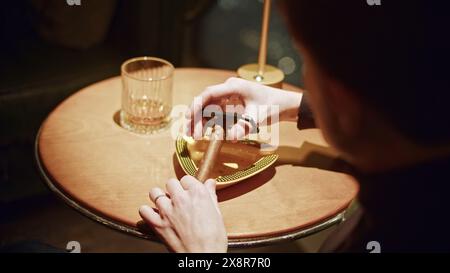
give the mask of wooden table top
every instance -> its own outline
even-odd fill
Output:
[[[43,124],[37,139],[37,151],[39,163],[52,188],[61,192],[66,200],[91,215],[98,216],[101,222],[111,222],[122,230],[135,230],[140,217],[137,210],[141,205],[150,203],[148,193],[151,188],[157,186],[163,188],[168,178],[175,177],[181,178],[184,174],[175,157],[175,145],[169,130],[153,135],[140,135],[129,132],[119,126],[114,120],[121,105],[121,82],[119,76],[89,86],[74,94],[64,101],[51,113]],[[358,185],[349,175],[326,170],[333,155],[317,129],[297,130],[295,123],[282,123],[280,125],[280,158],[274,166],[257,175],[238,184],[218,191],[220,206],[230,241],[255,238],[280,236],[312,227],[334,217],[347,208],[358,192]],[[193,98],[209,85],[221,83],[229,77],[234,76],[236,72],[210,69],[178,68],[174,74],[173,104],[190,104]],[[284,89],[299,90],[293,86],[284,84]]]

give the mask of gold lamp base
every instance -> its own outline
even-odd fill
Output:
[[[282,83],[284,79],[284,74],[281,70],[276,67],[269,65],[264,65],[264,72],[261,76],[259,73],[259,65],[255,63],[256,64],[247,64],[240,67],[237,71],[238,76],[241,78],[273,87],[280,88],[282,87]]]

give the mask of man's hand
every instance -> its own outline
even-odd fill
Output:
[[[145,205],[140,208],[139,212],[144,221],[153,228],[158,235],[162,238],[170,250],[177,252],[227,252],[227,236],[221,214],[218,205],[216,193],[216,181],[212,179],[208,180],[203,184],[191,176],[185,176],[179,181],[176,179],[171,179],[166,183],[167,195],[161,188],[153,188],[150,192],[150,199],[156,204],[157,210]]]
[[[242,105],[244,109],[243,113],[250,117],[258,124],[264,124],[271,125],[273,117],[263,115],[264,113],[258,113],[258,107],[263,105],[268,106],[273,106],[275,105],[279,107],[279,112],[272,112],[269,114],[279,116],[276,120],[283,121],[296,121],[297,119],[299,106],[302,99],[302,93],[287,91],[262,85],[261,84],[238,78],[231,77],[224,83],[207,87],[198,97],[201,103],[196,103],[197,100],[194,101],[185,116],[188,121],[188,126],[185,133],[192,136],[196,139],[200,139],[203,134],[202,128],[205,120],[197,117],[201,115],[202,110],[209,105],[217,105],[223,107],[223,104]],[[244,137],[248,132],[252,131],[251,124],[241,120],[230,128],[226,136],[233,140],[238,140]]]

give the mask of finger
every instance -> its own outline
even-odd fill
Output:
[[[180,180],[180,182],[184,190],[187,190],[193,187],[198,183],[200,183],[197,179],[192,176],[186,175]]]
[[[194,139],[201,139],[203,132],[203,127],[202,110],[209,105],[216,104],[222,107],[222,99],[225,98],[232,100],[234,94],[234,101],[238,101],[243,104],[242,97],[246,94],[248,87],[245,80],[237,78],[230,78],[224,83],[207,87],[199,96],[195,97],[193,101],[189,110],[185,114],[186,119],[190,121],[187,127],[188,135],[194,137]],[[189,133],[189,129],[191,129]]]
[[[187,136],[192,136],[192,125],[193,121],[189,118],[186,118],[184,122],[183,130],[183,134]]]
[[[145,222],[151,226],[161,228],[165,227],[164,221],[163,220],[159,214],[152,208],[146,205],[140,206],[139,213],[141,217]]]
[[[207,179],[204,184],[208,191],[211,195],[213,198],[213,200],[217,200],[216,189],[216,180],[214,179]]]
[[[209,86],[200,94],[202,104],[201,102],[200,106],[202,107],[198,107],[198,105],[191,105],[191,110],[189,114],[194,115],[213,100],[226,96],[230,96],[234,94],[242,95],[246,92],[247,86],[244,80],[236,78],[229,78],[227,81],[221,84]]]
[[[181,241],[172,228],[172,227],[168,226],[158,213],[148,206],[144,205],[139,209],[139,213],[144,221],[151,227],[164,242],[167,247],[172,251],[177,252],[184,252],[185,250]]]
[[[185,113],[186,127],[186,135],[191,136],[195,135],[194,134],[194,126],[202,120],[201,114],[203,113],[201,112],[202,106],[202,100],[201,96],[195,96],[190,106],[186,111]]]
[[[210,194],[211,197],[214,202],[215,206],[216,209],[219,214],[221,214],[220,209],[218,204],[218,200],[216,192],[216,184],[217,184],[215,179],[208,179],[204,184]]]
[[[250,118],[257,124],[258,124],[262,121],[259,118],[263,111],[264,110],[259,111],[258,108],[258,106],[253,104],[248,104],[250,105],[246,105],[245,112],[246,116]],[[268,113],[263,113],[266,114]],[[249,128],[252,129],[254,128]]]
[[[196,140],[201,140],[203,136],[203,123],[202,118],[198,118],[200,119],[193,121],[195,122],[192,126],[192,132],[193,130],[192,137]]]
[[[156,187],[156,188],[151,189],[149,194],[150,198],[159,210],[162,215],[164,215],[170,212],[172,208],[172,204],[170,198],[168,197],[167,196],[165,192],[160,189],[161,188]]]
[[[186,136],[194,138],[196,140],[202,139],[204,126],[203,125],[203,118],[199,117],[201,118],[195,119],[186,119],[184,125],[183,132]]]
[[[184,190],[180,182],[176,179],[172,179],[169,179],[166,184],[166,188],[168,192],[171,197],[172,198],[184,192]]]
[[[230,140],[234,141],[241,140],[250,132],[250,125],[248,122],[241,120],[240,120],[230,128],[227,135],[227,139]]]
[[[257,126],[258,120],[258,110],[256,105],[247,105],[245,108],[245,116],[246,116],[254,121],[254,124],[246,120],[240,119],[229,129],[227,139],[230,140],[234,141],[241,140],[247,135],[251,132],[255,131],[258,128],[254,128],[254,125]]]

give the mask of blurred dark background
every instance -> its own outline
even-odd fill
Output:
[[[6,244],[21,239],[47,240],[54,244],[68,241],[66,237],[73,233],[90,238],[95,237],[95,233],[108,234],[103,227],[88,228],[92,224],[57,202],[42,181],[36,167],[33,148],[36,134],[41,123],[53,108],[72,93],[92,83],[120,74],[120,64],[128,58],[142,55],[157,56],[168,60],[178,67],[205,67],[236,70],[240,65],[257,61],[262,7],[262,1],[253,0],[81,0],[81,6],[70,6],[66,0],[20,0],[2,2],[0,13],[0,132],[0,244]],[[280,67],[285,73],[287,82],[300,86],[301,59],[296,52],[280,13],[273,1],[269,34],[268,63]],[[116,245],[111,248],[91,248],[92,251],[143,251],[148,248],[135,243],[135,248],[121,248]],[[48,235],[61,230],[68,222],[73,228],[58,235]],[[102,239],[106,242],[111,235],[119,243],[126,238],[112,233]],[[287,249],[300,252],[303,248],[291,245]],[[61,219],[58,225],[51,222],[55,218]]]

